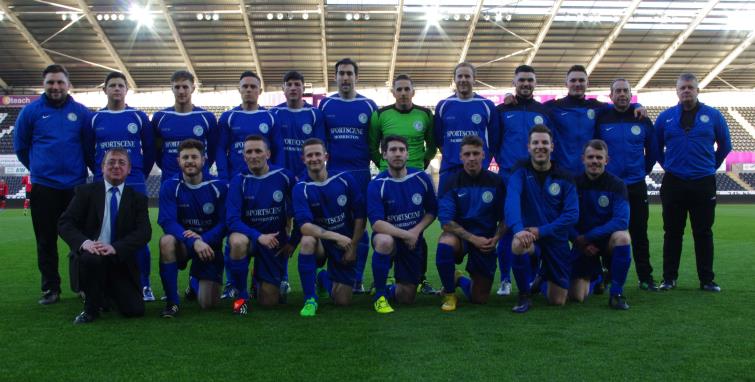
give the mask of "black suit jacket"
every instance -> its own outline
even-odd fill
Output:
[[[75,196],[58,221],[59,234],[74,252],[78,252],[82,244],[87,240],[96,241],[100,234],[105,208],[105,185],[103,181],[78,186],[75,191]],[[110,244],[115,248],[117,261],[126,264],[132,277],[138,280],[139,274],[135,256],[135,252],[145,246],[151,238],[151,226],[148,213],[148,202],[147,197],[138,193],[131,187],[125,185],[118,210],[116,235],[117,240]]]

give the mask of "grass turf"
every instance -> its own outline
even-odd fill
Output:
[[[632,309],[623,313],[607,309],[607,295],[593,296],[584,304],[571,303],[562,308],[547,307],[542,297],[535,298],[535,308],[523,316],[510,313],[515,297],[493,297],[487,306],[470,305],[462,296],[457,312],[441,313],[439,297],[420,296],[415,306],[397,306],[393,315],[377,315],[372,309],[370,296],[356,296],[352,306],[338,309],[325,301],[313,320],[298,317],[302,299],[294,257],[290,264],[293,291],[288,304],[268,309],[252,306],[248,317],[231,316],[229,302],[212,311],[200,311],[195,303],[183,303],[180,316],[173,320],[157,318],[162,302],[148,303],[146,318],[126,320],[111,312],[91,325],[74,326],[71,319],[82,309],[82,302],[68,290],[67,265],[61,256],[64,294],[60,303],[46,308],[36,304],[39,283],[31,221],[18,210],[0,212],[0,261],[3,265],[0,299],[0,334],[3,344],[0,354],[0,380],[225,380],[243,378],[283,380],[380,380],[399,378],[413,380],[503,379],[528,380],[754,380],[755,360],[755,294],[753,288],[755,233],[755,205],[719,205],[714,229],[716,250],[715,271],[723,292],[716,294],[699,291],[689,228],[686,235],[678,289],[657,294],[638,290],[633,267],[625,291]],[[651,256],[655,277],[660,279],[662,238],[660,209],[653,205],[650,224]],[[154,234],[151,242],[153,254],[152,282],[157,296],[162,295],[158,273],[156,243],[161,231],[154,221],[158,211],[151,210]],[[439,230],[436,222],[426,234],[431,251],[428,276],[434,285],[440,286],[432,257]],[[366,285],[370,284],[371,272],[369,265],[365,273]],[[182,271],[179,282],[185,284],[187,276]],[[68,253],[61,240],[60,253]]]

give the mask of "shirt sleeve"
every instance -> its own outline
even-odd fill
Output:
[[[305,187],[304,183],[298,183],[294,188],[292,198],[293,198],[294,212],[294,218],[298,227],[307,223],[313,223],[314,219],[313,215],[310,209],[306,199],[304,191]]]
[[[156,151],[154,133],[151,125],[146,113],[140,111],[137,115],[141,122],[140,124],[142,127],[140,131],[143,157],[143,171],[145,178],[148,177],[155,163],[155,155]]]
[[[425,180],[427,187],[424,197],[423,196],[424,207],[427,214],[431,214],[434,216],[438,216],[438,211],[439,207],[438,204],[438,200],[436,196],[433,183],[431,178],[426,173],[422,172],[421,176]]]
[[[226,199],[226,221],[228,228],[231,232],[236,232],[241,233],[249,237],[252,243],[256,243],[261,234],[262,233],[244,223],[242,219],[243,207],[243,191],[242,187],[243,183],[243,176],[237,175],[232,179]]]
[[[657,151],[657,162],[662,166],[664,166],[665,158],[665,139],[664,135],[665,133],[664,114],[662,113],[656,120],[654,128],[655,128],[656,143]]]
[[[383,182],[374,180],[369,182],[368,186],[367,195],[367,199],[368,217],[372,226],[378,221],[385,221],[385,213],[383,204],[382,200],[380,196],[380,188]]]
[[[646,133],[644,145],[645,149],[645,169],[646,175],[650,174],[656,162],[658,161],[659,151],[656,133],[652,121],[648,118],[644,118],[643,121],[646,127]]]
[[[226,201],[228,190],[228,188],[223,180],[212,184],[209,186],[214,186],[218,193],[218,194],[215,204],[215,209],[218,213],[218,223],[201,235],[203,241],[211,245],[217,244],[221,244],[226,234]]]
[[[206,168],[211,168],[214,162],[215,162],[219,136],[217,120],[214,114],[208,111],[206,112],[207,120],[209,125],[209,129],[207,137],[207,146],[206,150],[207,154],[207,159]]]
[[[215,161],[218,175],[218,178],[228,180],[231,178],[229,166],[229,148],[231,139],[229,125],[229,121],[230,111],[222,114],[218,122],[218,141]]]
[[[365,195],[363,193],[356,184],[353,178],[348,178],[347,181],[349,185],[349,189],[351,194],[351,197],[354,202],[352,206],[354,219],[365,219],[367,215]]]
[[[450,190],[446,190],[443,194],[439,201],[438,212],[438,219],[441,225],[441,226],[445,225],[454,220],[456,216],[457,204],[456,197],[456,193]]]
[[[444,132],[442,116],[442,108],[445,101],[440,101],[436,106],[435,111],[435,115],[433,121],[433,130],[434,140],[437,148],[443,151],[443,136]]]
[[[507,185],[505,202],[504,205],[504,216],[507,226],[515,233],[522,231],[524,228],[521,212],[521,195],[523,188],[523,170],[519,169],[512,174]]]
[[[33,108],[37,105],[33,104],[22,109],[15,122],[15,130],[13,135],[14,141],[14,150],[20,162],[30,171],[30,151],[34,126],[32,121],[34,112]]]
[[[163,139],[160,133],[159,126],[160,121],[164,113],[157,111],[159,112],[154,113],[151,120],[152,128],[155,140],[155,162],[158,167],[162,170],[163,163],[162,159],[163,153],[163,145],[164,147]]]
[[[424,134],[425,143],[425,147],[424,166],[427,167],[427,165],[435,156],[437,152],[438,148],[436,144],[435,133],[434,119],[432,113],[428,109],[427,114],[427,128]]]
[[[382,127],[380,123],[380,115],[377,110],[372,113],[370,118],[369,137],[368,143],[369,143],[370,156],[372,160],[375,164],[377,168],[380,168],[380,162],[381,158],[380,153],[380,142],[382,138]]]
[[[717,144],[717,148],[715,152],[716,168],[720,167],[732,149],[728,124],[722,114],[719,111],[718,116],[718,122],[715,127],[715,140]]]
[[[190,243],[183,235],[185,228],[179,223],[177,213],[176,189],[177,185],[172,181],[166,181],[160,186],[159,199],[158,224],[162,227],[164,233],[173,236],[177,240],[182,242],[189,247],[194,243]]]

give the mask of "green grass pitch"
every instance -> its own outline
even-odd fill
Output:
[[[214,311],[200,311],[195,303],[183,303],[180,317],[170,320],[158,318],[162,302],[149,303],[145,318],[128,320],[111,313],[91,325],[75,326],[71,322],[83,305],[68,289],[67,262],[61,258],[64,291],[61,303],[46,307],[37,305],[39,283],[31,221],[18,210],[0,212],[0,256],[2,288],[0,292],[0,380],[15,381],[122,380],[376,380],[673,380],[684,381],[755,380],[755,205],[719,205],[714,229],[716,281],[724,288],[720,295],[699,291],[689,227],[685,239],[679,286],[675,291],[656,294],[638,290],[633,267],[625,291],[632,309],[625,312],[608,310],[606,296],[593,296],[584,304],[571,303],[562,308],[547,307],[542,297],[535,298],[535,308],[523,316],[510,313],[515,297],[492,297],[489,305],[471,305],[462,297],[456,313],[441,313],[439,297],[420,296],[415,306],[397,306],[393,315],[379,315],[373,311],[370,296],[356,296],[351,307],[337,308],[325,301],[314,319],[303,319],[297,315],[302,303],[295,258],[290,263],[293,292],[288,304],[265,310],[253,304],[247,317],[232,316],[229,301]],[[656,279],[660,278],[662,238],[660,209],[653,205],[650,224],[651,258]],[[163,295],[157,268],[156,242],[162,230],[154,223],[157,213],[153,208],[152,281],[157,296]],[[439,229],[436,222],[426,234],[431,251],[429,276],[434,285],[439,286],[433,255]],[[365,271],[367,286],[371,281],[371,269]],[[188,276],[181,272],[182,289]],[[68,252],[61,240],[61,255]]]

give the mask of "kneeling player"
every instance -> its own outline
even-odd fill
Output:
[[[286,271],[288,260],[295,246],[290,243],[287,230],[291,208],[291,191],[293,183],[293,176],[288,170],[267,164],[271,154],[268,144],[262,136],[250,135],[245,138],[243,154],[247,167],[234,177],[230,185],[227,207],[227,223],[231,234],[229,239],[231,260],[229,265],[233,286],[239,293],[239,297],[234,303],[234,314],[247,314],[249,295],[247,285],[247,279],[250,256],[254,256],[255,279],[259,282],[257,292],[259,304],[268,306],[278,304],[280,297],[280,285]]]
[[[346,305],[350,303],[357,275],[355,266],[357,246],[365,230],[365,205],[363,197],[351,176],[346,173],[340,173],[329,176],[325,163],[329,158],[322,139],[310,138],[303,143],[303,159],[308,172],[301,181],[294,186],[293,197],[295,220],[302,235],[298,266],[305,300],[305,304],[300,313],[303,317],[315,316],[318,305],[315,290],[316,278],[325,290],[329,291],[336,305]],[[327,261],[328,270],[315,274],[319,259],[321,263]]]
[[[201,308],[208,308],[216,305],[219,301],[223,267],[222,242],[225,232],[225,202],[227,187],[223,182],[215,180],[204,181],[202,171],[204,164],[204,145],[198,140],[188,139],[180,142],[178,161],[182,173],[176,177],[167,180],[161,185],[158,222],[165,234],[160,239],[160,275],[166,295],[166,307],[161,313],[162,317],[173,318],[179,313],[179,299],[177,282],[179,269],[184,270],[189,260],[193,260],[189,274],[199,280],[198,300]]]
[[[464,170],[453,174],[443,183],[444,189],[438,193],[442,196],[439,202],[438,218],[444,230],[439,239],[436,257],[436,263],[443,288],[443,303],[441,307],[442,311],[455,311],[457,303],[455,289],[458,284],[472,303],[486,303],[489,297],[496,269],[496,245],[505,230],[502,215],[505,192],[501,177],[481,167],[485,158],[482,139],[476,136],[465,136],[461,144],[460,157]],[[469,253],[466,270],[470,273],[471,279],[455,274],[455,264],[460,264],[467,253]]]
[[[408,152],[407,140],[401,136],[392,135],[384,138],[381,143],[382,156],[388,165],[388,169],[369,182],[367,203],[368,207],[368,215],[374,233],[372,240],[374,251],[372,261],[373,276],[376,291],[374,307],[378,313],[390,313],[394,311],[387,300],[392,299],[403,304],[413,303],[423,274],[423,230],[434,221],[437,211],[437,202],[431,179],[424,171],[406,167]],[[386,288],[386,280],[393,261],[395,265],[395,276],[397,284]]]
[[[603,140],[592,140],[584,148],[582,158],[585,170],[576,180],[577,189],[579,196],[579,221],[572,231],[571,236],[574,242],[573,251],[575,255],[569,297],[577,301],[584,301],[590,293],[590,282],[595,280],[603,273],[600,258],[610,256],[611,284],[609,306],[615,309],[625,310],[630,308],[623,294],[623,287],[631,263],[630,250],[630,236],[628,232],[629,210],[626,186],[621,179],[605,171],[608,160],[608,148]]]
[[[514,257],[512,267],[519,289],[519,300],[513,311],[517,313],[525,313],[531,306],[529,281],[532,271],[530,255],[538,256],[542,262],[540,271],[548,284],[547,298],[550,304],[559,305],[565,304],[570,283],[571,267],[571,254],[568,241],[570,227],[577,222],[579,216],[577,193],[570,175],[556,167],[551,161],[550,157],[554,147],[550,129],[543,125],[536,125],[529,131],[528,144],[529,160],[515,169],[509,180],[505,205],[505,213],[506,221],[513,233],[512,250]]]

